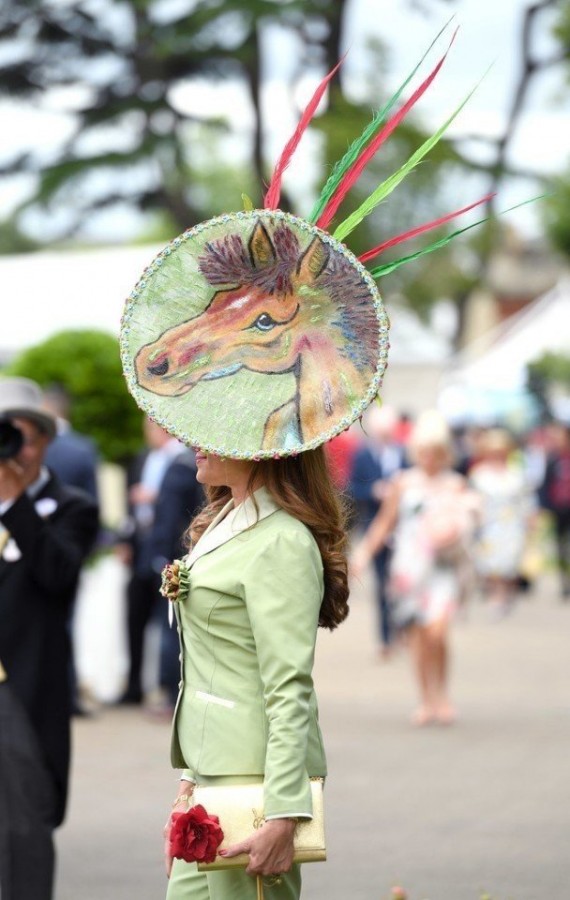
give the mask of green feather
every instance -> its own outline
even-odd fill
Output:
[[[383,200],[393,191],[439,141],[449,126],[454,120],[469,100],[482,81],[479,81],[443,125],[416,150],[409,160],[387,179],[379,185],[376,189],[353,213],[340,223],[334,232],[334,237],[341,241]]]
[[[359,156],[364,148],[383,124],[389,113],[436,43],[452,21],[453,17],[451,17],[434,39],[410,74],[400,86],[384,107],[377,112],[359,137],[354,140],[340,160],[336,162],[307,221],[315,223],[322,213],[344,175]]]
[[[487,216],[467,226],[457,230],[414,253],[400,258],[381,266],[376,267],[370,271],[370,275],[375,279],[379,278],[391,273],[396,269],[409,262],[417,259],[445,246],[458,236],[488,221],[490,217]],[[498,215],[503,215],[528,204],[532,203],[550,196],[549,194],[544,194],[521,202],[500,212]]]

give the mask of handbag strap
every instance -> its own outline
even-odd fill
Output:
[[[257,900],[264,900],[264,895],[262,878],[261,876],[257,876],[256,880],[257,886]]]

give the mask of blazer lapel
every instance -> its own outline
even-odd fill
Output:
[[[61,488],[59,483],[50,471],[50,476],[38,493],[30,498],[37,512],[42,518],[49,519],[53,516],[58,509],[63,498]],[[10,535],[5,533],[3,529],[0,535],[0,580],[14,566],[14,561],[9,561],[5,559],[3,554]]]
[[[257,510],[252,499],[248,498],[235,509],[233,499],[221,510],[199,540],[187,558],[186,563],[189,568],[201,557],[226,543],[276,511],[280,508],[265,488],[260,488],[254,494]]]

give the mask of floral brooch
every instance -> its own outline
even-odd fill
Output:
[[[183,560],[176,560],[166,565],[162,571],[160,593],[167,599],[172,602],[182,602],[188,597],[190,586],[190,572]]]

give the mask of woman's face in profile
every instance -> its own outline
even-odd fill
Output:
[[[245,481],[249,478],[252,463],[248,461],[223,458],[211,453],[206,453],[199,448],[195,448],[195,456],[197,468],[197,482],[213,487],[225,486],[232,487]]]

